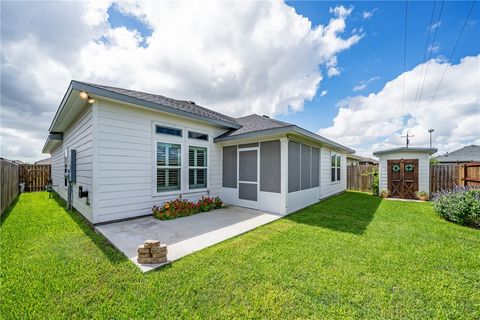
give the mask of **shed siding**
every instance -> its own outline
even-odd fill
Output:
[[[222,147],[213,143],[213,138],[227,131],[198,121],[129,105],[101,100],[98,103],[98,136],[97,145],[98,177],[96,181],[97,198],[95,210],[95,223],[146,215],[150,214],[153,206],[177,198],[179,194],[192,201],[209,194],[204,190],[188,190],[188,175],[185,169],[188,164],[188,145],[204,145],[208,147],[208,159],[207,182],[210,197],[220,195],[222,184]],[[163,195],[156,194],[154,189],[156,176],[154,166],[155,141],[162,141],[161,135],[157,135],[152,131],[156,122],[169,126],[180,127],[184,129],[184,144],[182,144],[182,178],[181,182],[182,190],[177,192]],[[188,139],[187,130],[209,133],[209,142],[192,139]],[[164,141],[168,142],[168,136]]]
[[[77,166],[76,183],[73,183],[73,207],[85,217],[88,221],[93,222],[93,213],[92,206],[94,194],[93,190],[92,169],[93,158],[92,153],[93,130],[92,109],[90,106],[85,113],[80,115],[76,121],[64,132],[62,144],[57,147],[51,154],[52,158],[51,170],[53,187],[56,192],[65,200],[67,199],[67,189],[64,185],[64,150],[68,149],[70,150],[74,149],[77,153]],[[89,190],[89,199],[90,205],[86,205],[86,198],[78,198],[78,187],[82,186],[84,190]]]
[[[429,193],[430,180],[429,169],[429,154],[422,152],[393,152],[395,153],[382,154],[379,158],[379,190],[388,190],[387,165],[387,160],[406,159],[419,159],[418,178],[418,191],[424,191]]]
[[[346,177],[347,173],[346,158],[346,153],[342,153],[331,149],[327,147],[321,147],[320,166],[321,173],[320,194],[320,198],[324,198],[336,194],[340,193],[346,190]],[[341,168],[340,181],[331,182],[331,154],[333,151],[341,156]]]

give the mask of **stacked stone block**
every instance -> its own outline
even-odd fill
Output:
[[[167,245],[161,245],[159,240],[147,240],[144,244],[139,246],[137,252],[138,250],[138,255],[137,262],[141,264],[150,264],[167,263]]]

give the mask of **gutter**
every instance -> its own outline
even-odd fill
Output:
[[[267,129],[244,133],[236,135],[222,135],[214,139],[215,143],[219,142],[239,140],[239,139],[254,138],[263,136],[267,135],[294,133],[306,136],[319,142],[323,144],[337,148],[345,151],[348,153],[353,153],[356,151],[352,149],[332,141],[295,125],[287,126]]]

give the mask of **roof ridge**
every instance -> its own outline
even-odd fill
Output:
[[[154,98],[167,101],[173,104],[179,104],[185,107],[189,107],[194,106],[201,111],[214,115],[220,118],[224,118],[224,120],[233,124],[240,125],[235,118],[217,111],[199,105],[192,101],[182,99],[178,99],[169,97],[159,94],[129,89],[107,85],[93,83],[75,80],[71,81],[90,86],[92,86],[118,94],[122,94],[126,96],[133,96],[131,94],[139,95],[147,95],[151,97],[149,98]],[[136,96],[136,98],[141,100],[148,101],[144,98]],[[130,93],[130,95],[125,93]]]

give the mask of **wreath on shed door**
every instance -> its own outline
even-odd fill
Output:
[[[414,165],[412,164],[409,164],[405,165],[405,171],[409,172],[413,172],[414,168]]]
[[[392,166],[393,173],[394,172],[399,172],[400,170],[400,165],[396,164]]]

